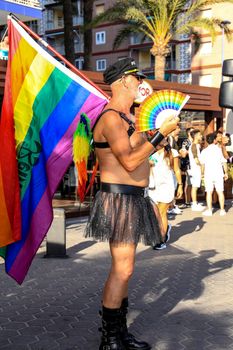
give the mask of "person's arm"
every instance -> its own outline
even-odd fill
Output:
[[[224,173],[224,180],[227,180],[228,178],[228,171],[227,164],[228,163],[224,162],[221,164],[223,165]]]
[[[201,165],[201,174],[202,178],[204,178],[205,166],[205,150],[201,150],[203,151],[201,152],[199,160]]]
[[[176,197],[179,198],[181,198],[183,194],[183,186],[181,173],[179,163],[179,158],[178,156],[173,158],[173,167],[176,178],[178,185],[177,189],[177,193]]]
[[[135,170],[139,166],[153,153],[156,151],[156,148],[159,144],[172,130],[176,129],[177,124],[180,118],[176,117],[170,117],[165,120],[161,126],[159,130],[149,141],[145,141],[142,145],[134,149],[131,147],[128,135],[123,125],[123,121],[118,114],[109,112],[105,114],[102,118],[104,118],[104,122],[103,135],[106,139],[110,146],[113,153],[125,169],[130,172]]]
[[[225,159],[228,160],[229,159],[229,155],[226,149],[225,145],[222,145],[222,152]]]
[[[204,177],[205,167],[205,165],[203,164],[201,164],[201,176]]]
[[[201,165],[198,157],[197,148],[197,146],[194,142],[191,146],[191,150],[195,161],[197,165],[201,166],[199,165]]]

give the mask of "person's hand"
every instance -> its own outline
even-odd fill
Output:
[[[178,199],[182,198],[183,194],[183,186],[182,185],[178,185],[176,196],[177,200]]]
[[[228,178],[228,174],[226,172],[224,175],[224,180],[225,182]]]
[[[223,136],[222,139],[222,143],[223,145],[227,145],[229,142],[229,137],[227,136]]]
[[[188,151],[186,149],[182,149],[182,147],[179,151],[180,156],[183,158],[184,158],[188,155]]]
[[[180,120],[180,118],[178,117],[171,116],[167,118],[166,118],[164,122],[162,124],[159,130],[162,135],[166,137],[169,134],[173,131],[178,127],[178,123]]]

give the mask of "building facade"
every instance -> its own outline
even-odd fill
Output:
[[[99,26],[93,30],[93,46],[92,63],[93,69],[100,71],[104,71],[108,65],[119,59],[126,57],[134,57],[140,68],[146,73],[149,78],[154,79],[154,56],[150,54],[150,49],[153,43],[148,39],[142,43],[141,41],[142,37],[139,35],[133,35],[123,42],[117,49],[113,51],[113,45],[114,39],[118,31],[124,26],[118,23],[112,24],[106,23]],[[191,40],[184,35],[177,38],[171,42],[171,51],[169,55],[166,59],[166,67],[165,80],[183,83],[191,83]],[[114,4],[115,0],[96,0],[94,3],[93,16],[101,13]]]
[[[37,26],[41,24],[40,20],[42,17],[42,8],[39,0],[14,0],[8,1],[4,0],[0,0],[0,38],[2,39],[6,31],[7,17],[9,13],[12,13],[22,21],[26,22],[34,31],[39,32],[40,28]]]
[[[186,35],[181,35],[171,42],[171,51],[166,60],[165,80],[182,83],[190,83],[204,86],[219,87],[221,82],[221,75],[222,59],[233,58],[233,42],[228,42],[224,32],[220,26],[214,44],[209,34],[201,30],[201,42],[199,51],[195,54],[194,51],[194,46],[190,38]],[[112,52],[113,41],[117,32],[122,26],[118,24],[114,25],[105,24],[94,29],[93,44],[93,68],[99,71],[104,70],[106,66],[115,60],[123,57],[130,56],[134,57],[138,63],[141,69],[145,71],[149,77],[154,78],[153,71],[154,61],[154,57],[150,54],[151,42],[149,41],[142,43],[140,36],[132,36],[119,47],[116,51]],[[216,4],[205,9],[201,15],[206,18],[218,17],[231,22],[233,27],[233,4]],[[96,0],[94,3],[94,15],[99,13],[105,10],[115,2],[112,0]]]
[[[170,43],[170,54],[166,57],[165,80],[174,82],[194,84],[213,87],[219,87],[221,80],[221,68],[223,58],[232,58],[232,42],[228,44],[225,34],[220,26],[215,43],[211,42],[211,37],[204,31],[201,32],[201,42],[199,51],[194,55],[194,46],[190,38],[186,35],[181,35]],[[152,43],[149,39],[141,43],[141,35],[133,35],[127,39],[115,50],[113,50],[113,43],[117,33],[124,26],[120,23],[104,23],[93,29],[93,38],[91,63],[93,71],[103,72],[108,65],[119,59],[126,57],[133,57],[136,61],[141,69],[146,73],[149,78],[154,79],[154,62],[155,58],[151,55],[150,50]],[[51,0],[42,0],[41,4],[44,8],[41,29],[41,33],[45,38],[59,53],[64,54],[64,28],[62,6],[59,1]],[[83,23],[83,0],[73,0],[73,5],[74,11],[73,20],[76,66],[81,70],[83,63],[83,36],[79,28]],[[233,27],[233,4],[215,4],[203,11],[202,17],[218,17],[231,22]],[[99,14],[115,4],[115,0],[95,0],[93,4],[93,17]]]
[[[44,8],[41,28],[42,28],[41,34],[50,45],[57,51],[62,55],[65,55],[64,42],[64,28],[63,9],[61,1],[51,0],[41,0],[41,3]],[[83,35],[80,30],[80,28],[83,24],[83,0],[76,0],[72,1],[73,13],[73,28],[74,38],[75,60],[75,64],[78,69],[82,69],[83,65],[83,54],[84,50],[83,39]]]
[[[224,32],[220,26],[217,33],[217,37],[214,43],[212,41],[210,36],[204,31],[201,32],[201,43],[200,48],[196,55],[192,55],[192,61],[191,65],[192,75],[192,80],[193,84],[197,84],[202,86],[219,87],[221,82],[221,75],[222,63],[223,59],[229,59],[233,58],[233,41],[228,42]],[[207,18],[212,17],[218,17],[225,21],[231,22],[232,34],[233,32],[233,4],[216,4],[211,7],[207,8],[203,13],[203,17]]]

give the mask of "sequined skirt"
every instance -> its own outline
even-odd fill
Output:
[[[161,242],[161,232],[158,220],[156,216],[156,210],[152,201],[148,196],[144,196],[144,189],[139,187],[134,186],[120,185],[120,190],[115,191],[115,185],[113,185],[113,192],[109,189],[102,188],[96,195],[93,205],[86,228],[85,237],[91,237],[96,240],[101,241],[108,241],[113,244],[138,244],[140,241],[147,245],[153,246]],[[129,186],[133,191],[128,191]],[[118,192],[128,192],[126,193],[120,193]]]

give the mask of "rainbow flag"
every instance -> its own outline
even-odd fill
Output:
[[[4,258],[6,272],[20,284],[23,282],[32,261],[53,220],[52,199],[56,189],[72,159],[72,146],[73,134],[77,126],[81,113],[86,113],[91,120],[92,126],[107,102],[106,97],[92,85],[69,70],[50,55],[28,35],[28,33],[11,17],[8,21],[8,29],[10,45],[3,104],[0,127],[0,240],[1,254]]]

